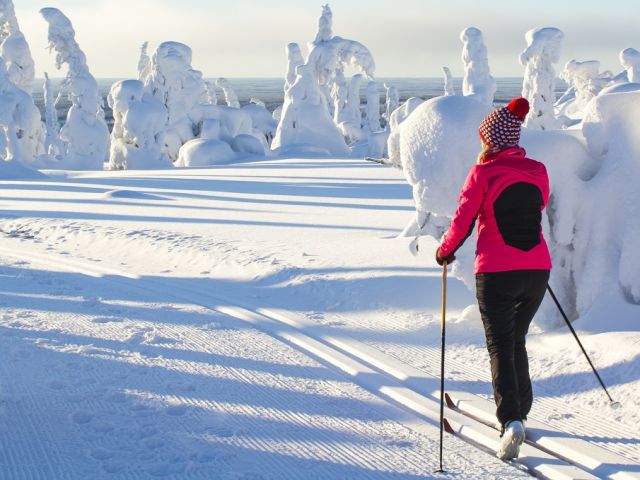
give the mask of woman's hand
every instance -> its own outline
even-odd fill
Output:
[[[442,256],[440,253],[440,249],[439,247],[436,251],[436,261],[441,267],[445,261],[449,264],[453,263],[454,262],[456,258],[454,254],[453,253],[448,255],[449,256]]]

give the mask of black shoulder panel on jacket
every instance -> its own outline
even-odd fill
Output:
[[[541,221],[541,209],[543,204],[542,193],[536,185],[524,182],[519,182],[509,186],[502,191],[494,203],[493,208],[496,221],[501,236],[506,244],[524,251],[529,251],[540,243]]]

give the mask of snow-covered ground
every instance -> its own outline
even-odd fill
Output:
[[[377,395],[372,385],[390,385],[391,378],[360,371],[345,375],[358,356],[348,354],[351,348],[365,349],[380,365],[403,365],[427,377],[439,376],[441,270],[433,261],[434,241],[424,238],[418,258],[409,254],[408,239],[396,237],[415,214],[411,189],[399,171],[359,160],[320,160],[292,158],[216,167],[151,171],[47,172],[50,179],[0,180],[0,478],[222,478],[237,479],[290,478],[430,478],[438,464],[438,426]],[[596,317],[617,326],[605,334],[601,324],[588,330],[575,325],[619,408],[611,408],[574,340],[566,330],[530,334],[529,346],[536,398],[531,417],[640,462],[640,332],[637,325],[616,323],[611,315],[640,316],[639,306],[617,304],[590,312],[583,325],[597,325]],[[450,279],[448,291],[447,383],[450,388],[490,396],[489,368],[480,321],[472,314],[473,294],[459,281]],[[520,478],[529,474],[455,438],[446,435],[444,464],[454,478]],[[338,343],[345,355],[327,360]]]

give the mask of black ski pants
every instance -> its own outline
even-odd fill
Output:
[[[519,270],[506,272],[482,273],[476,275],[476,293],[483,323],[490,360],[494,395],[497,408],[496,416],[503,427],[509,420],[522,420],[526,418],[531,408],[533,399],[525,337],[531,322],[543,299],[548,282],[550,272],[546,270]]]

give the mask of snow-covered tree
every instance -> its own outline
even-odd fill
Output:
[[[367,124],[369,132],[376,132],[381,130],[380,119],[380,96],[377,83],[375,81],[371,81],[367,84],[366,97],[367,98],[366,113]]]
[[[39,112],[30,95],[11,81],[4,60],[0,56],[0,159],[17,161],[26,164],[33,164],[44,151],[44,129]]]
[[[331,91],[338,71],[344,71],[345,67],[350,66],[357,69],[369,79],[373,78],[375,70],[375,62],[371,53],[364,45],[356,41],[334,36],[332,29],[332,13],[329,5],[324,5],[322,14],[319,21],[318,31],[315,39],[309,46],[309,53],[306,64],[311,67],[320,88],[328,103]]]
[[[444,66],[442,69],[444,77],[444,95],[447,96],[455,95],[455,91],[453,82],[453,78],[449,67]]]
[[[148,43],[146,40],[141,46],[140,50],[140,54],[137,68],[138,70],[138,80],[144,83],[151,72],[151,60],[148,54]]]
[[[568,84],[568,88],[564,95],[555,103],[555,108],[559,118],[565,118],[564,122],[566,123],[566,118],[581,118],[582,112],[587,105],[602,89],[606,80],[601,78],[599,74],[600,62],[595,60],[579,62],[580,61],[572,60],[565,65],[564,69],[559,77]]]
[[[286,48],[287,58],[287,73],[286,73],[284,90],[285,92],[292,86],[295,81],[297,76],[296,71],[297,67],[304,64],[304,59],[302,55],[301,49],[297,43],[289,43]]]
[[[199,105],[201,100],[206,97],[206,87],[201,73],[191,67],[192,57],[191,48],[184,44],[178,42],[168,41],[160,44],[152,55],[151,64],[151,71],[145,83],[145,88],[166,107],[168,114],[167,126],[164,131],[162,142],[164,151],[173,162],[177,159],[180,147],[188,141],[194,138],[200,127],[201,118]]]
[[[362,74],[356,74],[352,76],[347,89],[347,94],[343,109],[340,116],[341,121],[337,124],[349,144],[361,141],[366,137],[366,133],[362,128],[362,117],[360,93],[361,85],[364,78]]]
[[[217,105],[218,101],[217,94],[215,90],[215,83],[211,81],[205,81],[205,87],[206,93],[207,103],[213,105]]]
[[[108,96],[108,103],[113,111],[114,123],[111,135],[111,143],[109,163],[109,168],[113,170],[122,169],[161,168],[170,167],[171,163],[161,147],[161,135],[166,125],[168,114],[164,105],[149,93],[145,91],[143,83],[138,80],[125,80],[113,83]]]
[[[102,99],[99,94],[96,80],[91,74],[86,62],[86,57],[75,39],[75,32],[71,22],[60,10],[53,8],[44,8],[40,12],[49,25],[48,33],[49,49],[56,51],[56,67],[60,69],[64,63],[68,66],[68,73],[63,83],[72,104],[68,112],[66,121],[60,132],[60,137],[65,146],[63,164],[64,168],[91,169],[102,169],[108,154],[109,142],[109,133],[102,108]]]
[[[555,71],[553,65],[559,61],[561,45],[564,35],[560,29],[549,27],[529,30],[525,36],[527,43],[527,47],[520,56],[520,62],[525,68],[522,96],[530,102],[530,111],[524,122],[525,127],[546,130],[556,128],[557,124],[554,112],[555,95],[554,91],[555,79]]]
[[[233,88],[230,83],[226,78],[221,77],[216,80],[216,85],[223,90],[224,95],[227,106],[234,108],[240,108],[240,104],[237,96]]]
[[[317,83],[311,65],[300,65],[297,70],[297,79],[285,94],[281,117],[273,143],[271,147],[285,151],[290,148],[306,149],[315,152],[321,152],[336,156],[346,156],[349,152],[341,133],[336,126],[331,117],[326,106],[326,101]]]
[[[387,123],[387,127],[388,127],[391,115],[394,110],[398,108],[399,104],[399,95],[398,91],[396,87],[392,85],[387,85],[385,82],[384,86],[386,91],[385,108],[385,112],[384,117]]]
[[[10,81],[31,95],[35,73],[35,67],[28,43],[20,30],[12,0],[0,0],[0,56],[2,56],[6,64],[7,74]]]
[[[389,134],[386,151],[390,161],[396,168],[403,168],[401,156],[400,142],[401,138],[401,125],[411,114],[416,108],[425,101],[418,97],[410,97],[400,106],[393,110],[389,117],[388,126]]]
[[[43,92],[45,111],[45,125],[46,129],[45,150],[48,154],[54,157],[62,153],[63,147],[60,142],[59,134],[60,130],[58,122],[58,115],[56,107],[56,100],[54,97],[51,82],[47,72],[44,73],[45,79],[43,87]]]
[[[620,61],[622,65],[625,69],[627,73],[628,81],[635,83],[640,83],[640,52],[633,48],[628,48],[620,51]]]
[[[468,96],[472,96],[485,105],[493,105],[493,101],[496,88],[496,83],[494,78],[490,74],[487,52],[481,31],[475,27],[471,27],[461,31],[460,38],[463,43],[462,60],[464,66],[463,95]]]

